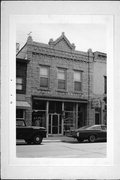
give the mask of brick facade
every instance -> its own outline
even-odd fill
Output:
[[[91,108],[91,101],[93,97],[93,77],[94,57],[94,53],[89,48],[88,52],[75,51],[75,45],[70,43],[66,37],[63,32],[62,35],[54,42],[51,38],[48,44],[37,43],[32,40],[32,37],[28,37],[27,42],[23,49],[21,49],[17,55],[17,58],[22,59],[28,61],[27,65],[26,78],[26,89],[25,100],[29,103],[31,107],[26,110],[26,120],[28,124],[32,124],[33,112],[33,99],[35,98],[42,101],[46,101],[46,108],[45,114],[47,124],[49,119],[49,115],[53,118],[54,114],[49,114],[49,109],[47,106],[51,101],[56,102],[56,100],[64,110],[63,106],[66,106],[66,102],[73,103],[74,107],[73,108],[73,112],[75,108],[75,127],[77,128],[79,123],[76,121],[80,121],[78,117],[81,111],[84,121],[82,125],[93,124],[95,123],[95,109]],[[40,66],[45,66],[49,67],[49,85],[48,89],[40,87]],[[57,69],[62,68],[66,70],[66,90],[58,90]],[[74,70],[82,71],[82,91],[78,92],[74,91]],[[61,116],[63,124],[64,119],[61,113],[58,120],[60,121]],[[48,125],[46,126],[47,130],[49,129]]]

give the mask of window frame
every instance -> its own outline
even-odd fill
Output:
[[[24,85],[23,81],[23,77],[16,77],[16,90],[19,91],[23,91],[23,87]],[[17,80],[18,78],[22,80],[22,83],[17,83]],[[17,85],[21,85],[22,89],[17,89]]]
[[[67,69],[60,67],[58,67],[57,70],[57,89],[61,91],[66,91],[67,89]],[[62,70],[64,73],[64,80],[58,78],[58,75],[60,70]],[[64,81],[64,87],[66,88],[62,89],[64,88],[59,88],[59,81]]]
[[[22,80],[22,90],[18,89],[17,88],[16,86],[16,93],[21,94],[26,94],[27,80],[27,63],[22,61],[19,59],[17,59],[16,64],[16,79],[18,78],[21,78]],[[17,80],[16,80],[16,84],[17,84]]]
[[[81,70],[72,70],[74,71],[73,74],[73,80],[74,88],[74,92],[82,92],[82,81],[83,71]],[[75,76],[75,72],[79,72],[80,74],[81,81],[75,81],[74,74]],[[75,82],[79,82],[80,84],[80,90],[76,90],[75,87]]]
[[[16,120],[25,120],[25,109],[21,109],[17,108],[16,111]],[[23,115],[22,119],[21,117],[17,117],[17,110],[22,110]]]
[[[39,69],[39,73],[40,87],[42,89],[49,89],[50,83],[50,66],[44,65],[40,65]],[[47,69],[47,73],[48,73],[47,77],[46,77],[43,75],[41,76],[40,72],[41,70],[40,69],[42,68],[46,68]],[[41,86],[41,78],[45,78],[47,79],[47,86]]]
[[[104,79],[104,94],[107,94],[107,76],[105,74]]]

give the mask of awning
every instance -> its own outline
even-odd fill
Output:
[[[50,97],[40,96],[42,97],[38,96],[33,96],[32,98],[36,100],[40,100],[53,101],[67,102],[73,102],[78,103],[76,102],[81,103],[88,103],[88,101],[89,100],[85,99],[75,98],[77,99],[71,98],[57,97]]]
[[[18,108],[25,109],[30,108],[30,104],[28,102],[24,101],[16,101],[16,107]]]

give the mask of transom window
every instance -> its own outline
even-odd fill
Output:
[[[18,90],[22,90],[23,88],[23,79],[21,77],[17,77],[16,80],[16,89]]]
[[[74,71],[74,90],[77,91],[81,91],[82,89],[82,72],[80,71]]]
[[[40,87],[47,88],[48,88],[49,82],[49,67],[45,66],[40,66]]]
[[[66,88],[66,70],[64,69],[58,68],[58,76],[57,74],[58,82],[58,89],[65,90]]]

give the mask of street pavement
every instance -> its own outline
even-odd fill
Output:
[[[100,142],[90,143],[87,141],[86,141],[82,143],[78,143],[77,140],[72,138],[66,137],[62,136],[64,137],[51,137],[43,139],[41,145],[27,145],[23,140],[19,141],[17,141],[16,150],[16,155],[17,157],[32,158],[32,157],[37,158],[41,157],[42,158],[105,158],[106,156],[106,142]]]

